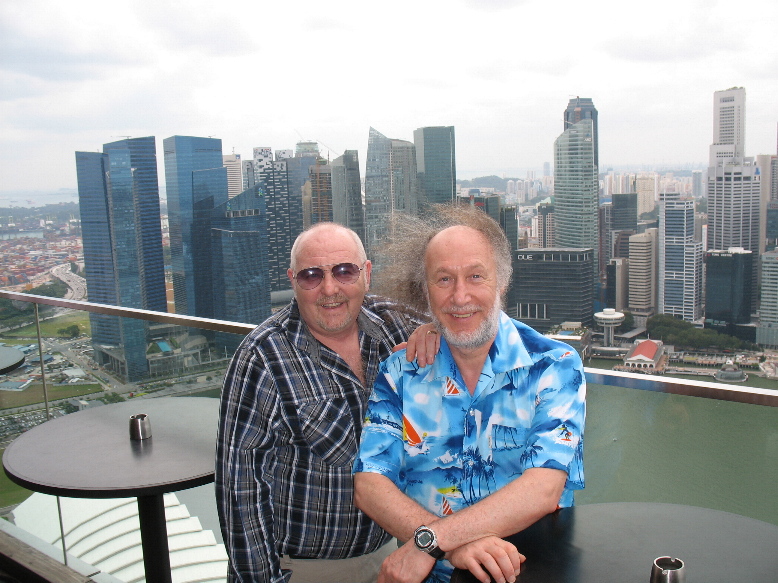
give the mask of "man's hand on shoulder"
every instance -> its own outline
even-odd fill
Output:
[[[514,583],[520,570],[521,564],[525,559],[513,544],[495,536],[489,536],[473,541],[447,553],[446,557],[455,567],[468,570],[480,581],[488,583],[493,579],[498,583]]]
[[[417,548],[413,540],[410,540],[386,558],[382,564],[377,583],[421,583],[429,574],[435,564],[435,559],[431,556]]]
[[[407,342],[399,344],[393,348],[394,353],[404,348],[406,349],[406,359],[411,363],[415,358],[420,367],[424,367],[433,363],[436,355],[440,347],[440,337],[436,328],[433,324],[429,323],[420,326],[410,335]]]

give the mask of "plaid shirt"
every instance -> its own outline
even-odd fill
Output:
[[[356,453],[367,401],[381,361],[422,322],[389,301],[367,295],[358,318],[359,335],[367,386],[363,385],[340,356],[315,340],[302,320],[295,300],[251,332],[237,349],[227,373],[222,393],[216,465],[216,494],[221,527],[230,560],[230,582],[285,582],[279,560],[280,554],[325,559],[346,558],[374,552],[391,537],[354,506],[351,469]]]

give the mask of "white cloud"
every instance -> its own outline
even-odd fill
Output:
[[[551,161],[553,142],[562,130],[561,114],[570,96],[592,97],[600,112],[601,165],[705,162],[711,132],[712,92],[738,84],[748,88],[747,154],[774,153],[778,58],[772,23],[778,20],[778,10],[771,1],[745,0],[733,12],[725,2],[656,0],[651,6],[609,1],[583,7],[579,2],[402,0],[380,4],[351,0],[279,2],[236,1],[219,5],[202,1],[139,0],[117,3],[77,0],[7,0],[0,5],[0,189],[75,187],[74,150],[95,150],[120,135],[156,135],[158,144],[172,134],[222,137],[225,150],[249,156],[254,145],[291,149],[300,138],[318,140],[337,153],[357,148],[364,163],[370,125],[388,136],[411,140],[413,129],[426,125],[455,125],[457,136],[457,167],[463,175],[513,173]]]

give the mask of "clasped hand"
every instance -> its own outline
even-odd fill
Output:
[[[513,544],[495,536],[487,536],[464,545],[447,553],[446,557],[455,567],[468,570],[479,580],[488,583],[493,579],[498,583],[514,583],[525,558]],[[378,579],[378,583],[420,583],[427,577],[434,566],[435,560],[429,555],[418,550],[413,541],[409,541],[384,560]]]

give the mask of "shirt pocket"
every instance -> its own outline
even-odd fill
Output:
[[[301,404],[299,413],[302,432],[311,452],[330,466],[341,467],[350,466],[354,461],[357,451],[357,439],[351,409],[348,402],[345,398],[321,399]]]

